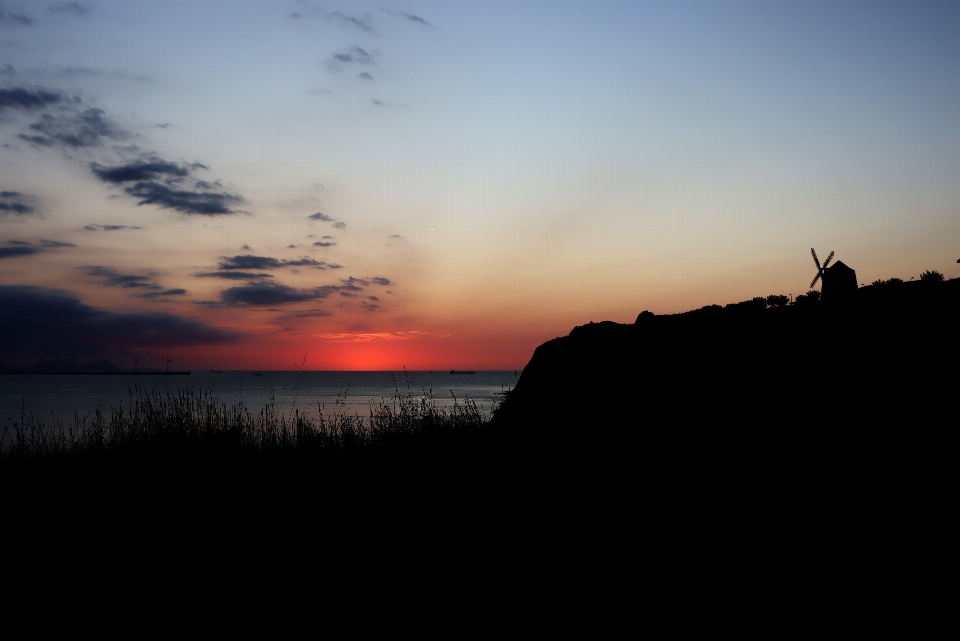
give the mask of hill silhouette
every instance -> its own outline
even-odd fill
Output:
[[[537,434],[601,429],[619,439],[642,432],[643,438],[680,438],[678,427],[703,433],[725,424],[762,429],[771,434],[786,425],[802,425],[809,430],[828,430],[836,435],[898,421],[932,419],[945,410],[959,344],[956,323],[960,309],[960,280],[878,284],[861,288],[844,299],[830,302],[804,298],[801,304],[768,306],[769,296],[722,307],[714,305],[670,316],[642,312],[633,325],[607,321],[575,327],[569,334],[539,345],[514,389],[495,414],[492,429]]]

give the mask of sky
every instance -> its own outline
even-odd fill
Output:
[[[0,364],[25,365],[62,358],[144,367],[198,369],[515,369],[525,366],[537,345],[590,321],[633,322],[639,312],[673,313],[773,294],[804,294],[816,273],[809,248],[853,266],[861,284],[896,276],[908,280],[929,269],[960,277],[960,38],[960,2],[564,2],[493,2],[103,1],[52,3],[0,0]]]

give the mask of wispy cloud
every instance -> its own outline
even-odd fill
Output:
[[[375,80],[373,76],[367,72],[362,72],[358,74],[357,73],[357,77],[364,80],[373,81]]]
[[[324,247],[322,248],[334,246],[338,243],[330,241],[329,241],[318,241],[313,243],[313,246],[320,247]]]
[[[49,7],[49,11],[59,14],[67,14],[80,17],[84,17],[90,14],[91,10],[86,6],[76,2],[70,2],[51,6]]]
[[[240,271],[224,270],[219,271],[207,272],[199,272],[192,275],[196,277],[209,278],[216,278],[228,280],[245,280],[249,281],[265,279],[274,277],[272,274]]]
[[[187,291],[181,288],[173,288],[165,290],[147,292],[147,293],[138,294],[139,297],[150,299],[157,299],[168,298],[174,296],[181,296],[186,295]]]
[[[361,31],[369,33],[373,33],[372,22],[373,18],[369,13],[362,13],[359,17],[350,15],[337,11],[325,15],[329,20],[337,22],[342,25],[352,27]]]
[[[125,230],[123,229],[136,230],[143,230],[144,228],[139,226],[119,225],[91,224],[82,228],[88,231],[103,231],[107,232]]]
[[[30,124],[29,128],[38,133],[32,134],[19,134],[20,139],[42,146],[62,145],[70,148],[93,147],[102,144],[104,139],[121,140],[129,138],[131,134],[121,127],[100,108],[90,108],[85,110],[62,115],[43,114],[38,122]]]
[[[375,65],[377,64],[372,54],[361,47],[356,46],[335,54],[332,57],[328,62],[328,68],[338,71],[342,69],[346,66],[357,64],[364,65]]]
[[[35,214],[36,210],[33,204],[31,204],[32,199],[19,192],[13,191],[0,191],[0,217],[9,216],[25,216]]]
[[[35,21],[29,17],[23,14],[9,12],[0,4],[0,25],[16,27],[24,27],[33,25]]]
[[[42,239],[37,243],[19,240],[9,240],[7,246],[0,246],[0,259],[28,256],[53,249],[76,247],[73,243]]]
[[[122,273],[110,268],[99,266],[87,266],[80,269],[86,270],[87,275],[99,279],[104,286],[111,287],[118,287],[127,289],[144,290],[136,295],[148,299],[158,299],[185,295],[187,291],[181,288],[169,288],[165,289],[156,282],[154,274],[149,272],[147,275]]]
[[[433,28],[433,25],[428,22],[423,18],[417,15],[399,11],[392,11],[385,8],[381,8],[382,11],[392,16],[429,27]]]

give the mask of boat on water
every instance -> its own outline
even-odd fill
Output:
[[[475,374],[475,371],[469,370],[452,370],[451,369],[450,374]]]

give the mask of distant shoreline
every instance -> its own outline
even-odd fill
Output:
[[[88,375],[105,376],[143,376],[190,375],[191,371],[171,371],[167,372],[163,371],[125,372],[116,372],[82,371],[77,372],[65,371],[23,371],[21,372],[0,372],[0,375],[25,375],[29,376],[48,375]]]

